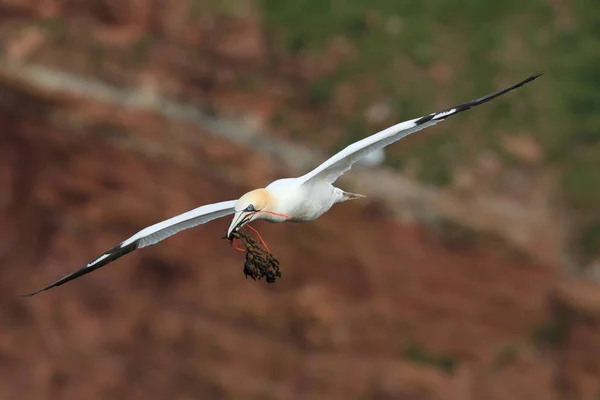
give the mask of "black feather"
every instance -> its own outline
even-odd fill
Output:
[[[469,109],[473,107],[487,102],[506,93],[522,86],[534,80],[543,74],[543,72],[539,72],[518,83],[500,91],[494,93],[447,109],[443,111],[426,115],[414,122],[417,126],[432,120],[443,120],[448,117]],[[443,114],[453,111],[447,115]]]
[[[41,292],[61,285],[98,269],[127,254],[137,249],[138,247],[138,241],[134,241],[134,242],[122,247],[120,245],[113,248],[96,258],[97,259],[105,255],[109,255],[97,263],[88,267],[87,265],[81,268],[51,284],[41,289],[27,294],[19,295],[19,297],[30,297]]]

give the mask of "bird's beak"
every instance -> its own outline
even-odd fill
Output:
[[[239,211],[235,213],[235,214],[229,227],[227,231],[227,235],[226,235],[228,239],[232,239],[231,234],[241,227],[250,220],[251,215],[252,214],[247,212],[241,211]]]

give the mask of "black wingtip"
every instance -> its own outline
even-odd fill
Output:
[[[76,271],[67,275],[64,277],[42,288],[30,293],[22,294],[16,296],[18,297],[31,297],[35,295],[61,285],[78,277],[86,274],[96,269],[97,268],[89,268],[83,267]]]
[[[541,71],[538,71],[526,79],[521,82],[522,85],[530,82],[534,80],[543,75],[544,75],[544,72],[540,70]]]
[[[55,287],[61,285],[78,277],[93,271],[98,268],[88,268],[84,267],[70,274],[69,274],[55,282],[47,286],[30,293],[18,295],[18,297],[31,297],[41,292],[46,291]]]
[[[519,88],[543,75],[544,71],[539,71],[523,80],[511,86],[497,92],[481,97],[447,109],[440,112],[432,113],[422,117],[415,121],[415,125],[420,125],[433,120],[436,121],[442,121],[449,117],[470,109],[475,106],[486,103],[515,89]]]
[[[15,297],[25,298],[30,297],[31,297],[39,293],[47,290],[53,287],[51,284],[49,287],[46,287],[35,291],[30,293],[24,294],[20,294]]]
[[[119,245],[105,253],[96,259],[97,261],[100,257],[104,257],[96,263],[92,262],[92,265],[89,264],[67,275],[53,283],[45,287],[30,293],[18,295],[16,297],[31,297],[39,293],[64,284],[70,281],[87,274],[110,263],[111,262],[133,251],[138,248],[138,242],[136,241],[122,247]]]

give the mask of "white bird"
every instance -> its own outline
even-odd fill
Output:
[[[514,85],[498,92],[437,112],[397,124],[354,143],[342,150],[308,173],[298,178],[288,178],[276,180],[265,187],[253,190],[245,194],[238,199],[205,205],[145,228],[93,260],[78,270],[43,288],[22,296],[30,296],[63,284],[102,267],[135,250],[156,244],[180,231],[232,214],[234,215],[226,234],[226,238],[231,238],[233,232],[252,221],[265,220],[274,223],[312,221],[324,214],[335,204],[364,197],[363,195],[347,192],[332,185],[343,173],[350,169],[355,162],[373,152],[377,151],[413,133],[442,121],[451,116],[491,100],[534,80],[543,73],[537,73]]]

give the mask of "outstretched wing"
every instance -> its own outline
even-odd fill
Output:
[[[487,102],[508,92],[520,87],[542,75],[541,71],[510,87],[492,94],[458,105],[440,112],[431,113],[425,116],[400,123],[352,144],[339,152],[327,160],[315,169],[299,178],[304,183],[316,181],[324,181],[331,184],[336,180],[345,172],[350,169],[355,162],[361,158],[372,152],[385,147],[413,133],[442,121],[451,116],[467,110],[473,107]]]
[[[153,245],[173,235],[178,232],[210,221],[234,213],[235,200],[231,200],[202,206],[148,227],[142,230],[96,258],[81,268],[53,283],[39,290],[21,296],[28,297],[63,284],[93,271],[104,266],[121,257],[137,249]]]

